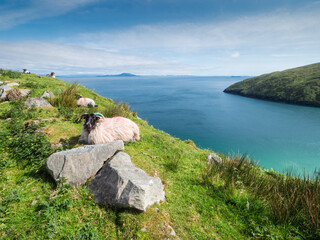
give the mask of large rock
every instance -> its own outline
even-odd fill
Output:
[[[117,207],[126,208],[134,208],[143,211],[145,211],[147,207],[155,203],[158,203],[165,200],[165,194],[162,183],[160,178],[148,176],[144,171],[134,166],[131,161],[130,156],[123,152],[119,152],[108,162],[103,167],[95,177],[91,181],[90,186],[90,190],[94,195],[94,201],[100,204],[109,204]]]
[[[4,89],[0,89],[0,100],[4,100],[7,99],[7,94],[5,90]]]
[[[7,96],[8,100],[10,101],[14,100],[18,100],[28,95],[31,91],[32,90],[26,89],[10,89],[12,90],[8,91]]]
[[[19,86],[19,84],[15,82],[11,82],[13,83],[8,83],[5,85],[11,87],[15,86]]]
[[[7,97],[9,101],[16,100],[18,100],[22,98],[21,93],[19,90],[20,89],[13,89],[9,91]]]
[[[31,108],[33,104],[34,105],[37,107],[52,107],[52,106],[46,99],[40,97],[36,97],[32,98],[29,98],[26,100],[25,105],[29,108]]]
[[[12,89],[12,87],[5,84],[6,85],[1,85],[0,88],[1,89],[5,90],[3,91],[8,91]]]
[[[29,89],[19,89],[20,92],[22,97],[24,97],[30,94],[31,90]]]
[[[57,180],[60,178],[66,178],[66,182],[75,187],[84,184],[87,180],[95,175],[107,160],[113,156],[117,151],[124,149],[124,145],[122,141],[116,141],[107,144],[95,145],[88,145],[70,150],[66,151],[58,152],[51,155],[47,160],[46,165],[47,169],[54,179]]]

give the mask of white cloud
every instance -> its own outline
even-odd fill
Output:
[[[200,67],[178,64],[156,59],[141,57],[110,52],[103,50],[91,49],[66,45],[43,42],[22,42],[16,43],[0,42],[0,53],[1,51],[0,64],[1,68],[8,69],[19,70],[26,68],[32,72],[41,73],[45,73],[53,71],[57,74],[75,74],[79,73],[106,74],[114,74],[124,72],[130,72],[138,74],[163,74],[165,69],[165,74],[183,74],[186,72],[191,72],[205,69],[205,67]]]
[[[320,21],[320,4],[316,4],[311,7],[294,12],[280,11],[262,15],[242,17],[228,21],[199,23],[175,23],[140,25],[129,29],[77,34],[69,38],[61,38],[56,40],[57,44],[29,42],[12,43],[4,42],[0,43],[0,66],[6,68],[29,68],[35,71],[54,71],[58,74],[83,72],[90,73],[108,73],[131,72],[139,74],[186,74],[209,75],[253,75],[295,67],[319,61],[320,49],[320,33],[318,25]],[[78,1],[74,0],[64,5],[64,0],[58,0],[56,6],[61,6],[56,10],[64,8],[68,11],[79,6]],[[13,17],[13,23],[17,23],[20,17]],[[38,9],[47,8],[52,2],[46,4]],[[84,0],[79,4],[86,4],[90,0]],[[241,52],[241,62],[236,59],[240,57]]]
[[[64,14],[72,10],[82,6],[96,2],[98,0],[24,0],[23,2],[17,1],[12,2],[17,4],[8,3],[7,5],[2,5],[0,9],[0,30],[9,29],[17,25],[24,24],[29,22],[35,19],[38,19],[55,16]]]
[[[70,39],[58,39],[62,43],[70,43],[87,48],[112,50],[112,52],[141,56],[147,56],[156,59],[164,59],[177,65],[190,66],[184,74],[235,75],[260,74],[271,71],[275,71],[316,62],[319,62],[320,46],[320,33],[318,23],[320,22],[319,5],[315,5],[312,9],[305,9],[295,12],[279,11],[267,14],[243,17],[232,20],[219,22],[166,24],[139,25],[129,29],[104,32],[82,33]],[[164,68],[162,73],[166,74],[168,69]],[[241,51],[241,61],[234,61],[240,57]]]
[[[235,52],[231,54],[231,57],[233,58],[237,58],[241,55],[240,54],[239,52]]]
[[[253,45],[265,48],[279,48],[285,46],[303,47],[307,45],[319,43],[320,32],[318,30],[320,19],[320,15],[318,10],[311,10],[307,12],[278,12],[267,15],[263,15],[247,17],[242,17],[232,21],[201,23],[166,24],[150,25],[141,25],[122,31],[105,32],[95,33],[83,33],[78,36],[79,43],[94,47],[117,49],[119,51],[123,50],[142,49],[157,49],[174,51],[179,52],[187,52],[198,51],[203,49],[234,48]]]

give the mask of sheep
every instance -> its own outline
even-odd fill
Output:
[[[51,74],[46,74],[46,78],[47,77],[55,78],[55,73],[53,72],[49,73]]]
[[[23,69],[23,73],[28,74],[30,74],[30,71],[26,70],[28,69]]]
[[[135,141],[140,140],[139,126],[131,120],[127,118],[121,117],[105,118],[101,113],[87,114],[88,113],[81,115],[80,119],[85,118],[85,121],[82,127],[81,135],[78,141],[90,144],[100,144],[112,142],[117,140],[121,140],[125,142],[130,141]]]
[[[77,102],[77,106],[93,107],[97,107],[97,106],[94,101],[95,100],[93,100],[89,98],[84,98],[80,95],[76,95],[77,100],[78,98]]]

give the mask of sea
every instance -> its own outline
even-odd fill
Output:
[[[183,140],[190,139],[195,142],[198,147],[208,149],[231,156],[239,153],[247,155],[264,168],[282,172],[290,172],[294,174],[302,174],[313,175],[320,170],[320,108],[300,106],[261,100],[228,94],[222,91],[233,83],[249,78],[240,76],[216,76],[208,77],[186,76],[146,76],[124,77],[87,77],[59,77],[68,82],[76,82],[92,90],[105,97],[118,101],[127,102],[140,118],[147,120],[149,124]]]

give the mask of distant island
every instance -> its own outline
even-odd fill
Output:
[[[225,89],[224,92],[243,96],[279,102],[294,104],[320,107],[320,63],[313,64],[291,69],[271,73],[243,80],[232,85]]]
[[[96,77],[131,77],[138,76],[130,73],[120,73],[122,74],[108,75],[99,75]]]

